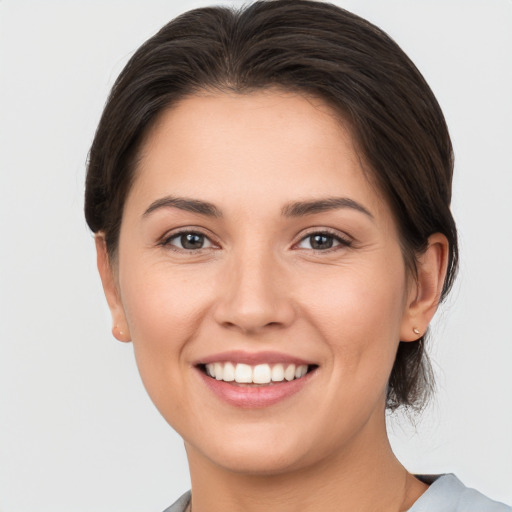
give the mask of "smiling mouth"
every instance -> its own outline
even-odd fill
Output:
[[[198,365],[199,369],[209,377],[216,380],[230,383],[234,385],[247,386],[270,386],[285,382],[289,382],[300,379],[309,373],[313,372],[318,366],[312,365],[285,363],[252,365],[241,363],[234,363],[229,362],[218,362]]]

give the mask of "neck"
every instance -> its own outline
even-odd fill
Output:
[[[379,437],[360,435],[348,447],[312,465],[276,474],[257,474],[239,473],[219,466],[197,453],[192,446],[186,445],[191,474],[193,512],[228,512],[232,511],[257,512],[268,509],[277,512],[326,512],[330,511],[347,512],[357,510],[361,512],[375,512],[377,502],[380,512],[399,512],[408,510],[427,487],[406,471],[393,454],[383,425]]]

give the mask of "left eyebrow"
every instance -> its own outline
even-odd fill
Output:
[[[349,198],[341,197],[333,197],[315,200],[294,202],[285,205],[282,209],[282,215],[286,217],[298,217],[316,214],[332,210],[347,208],[361,212],[373,220],[374,217],[369,210],[359,203]]]
[[[189,198],[180,197],[166,196],[155,201],[145,210],[143,217],[147,216],[156,210],[163,208],[175,208],[211,217],[222,217],[222,214],[215,205],[208,202]]]

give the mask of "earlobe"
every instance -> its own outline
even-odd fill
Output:
[[[122,330],[121,329],[118,325],[114,325],[112,328],[112,333],[115,338],[119,341],[124,342],[130,342],[131,340],[129,333]]]
[[[130,342],[131,338],[123,306],[120,298],[118,289],[115,278],[114,271],[111,264],[107,248],[104,234],[100,232],[95,235],[95,240],[97,256],[97,265],[106,299],[111,312],[113,325],[112,332],[113,336],[118,340],[124,342]]]
[[[449,246],[447,238],[442,233],[435,233],[429,237],[427,249],[417,259],[417,273],[415,285],[411,287],[401,329],[401,341],[417,341],[426,331],[428,326],[436,311],[439,304],[447,270]]]

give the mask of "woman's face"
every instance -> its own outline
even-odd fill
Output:
[[[189,457],[238,471],[254,473],[274,473],[300,468],[348,451],[369,449],[384,430],[384,409],[387,383],[400,338],[405,339],[412,328],[409,307],[415,292],[408,282],[395,222],[388,206],[364,175],[350,134],[321,101],[269,90],[245,95],[214,94],[189,97],[162,115],[144,143],[135,181],[125,204],[114,280],[119,297],[110,300],[115,323],[133,342],[138,367],[148,393],[165,419],[184,437]]]

